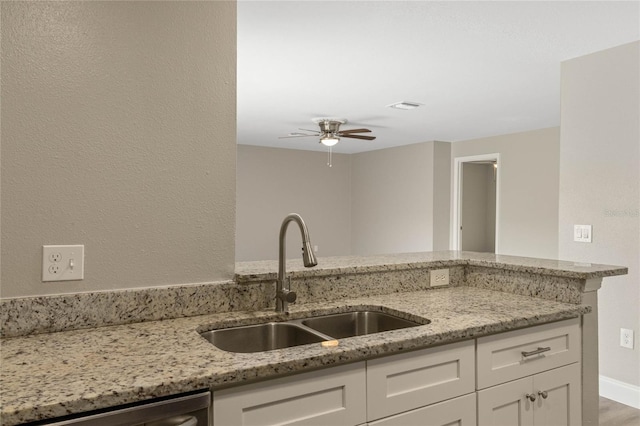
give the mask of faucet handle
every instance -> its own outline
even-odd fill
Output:
[[[284,289],[280,291],[279,290],[277,297],[284,302],[291,303],[295,302],[297,298],[297,294],[293,291],[289,290],[284,290]]]
[[[283,292],[283,297],[286,302],[291,303],[295,302],[297,298],[297,296],[296,292],[292,291],[285,291],[287,292]]]

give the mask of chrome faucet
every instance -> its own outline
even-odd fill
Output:
[[[294,302],[297,297],[296,293],[290,290],[290,281],[287,281],[285,268],[286,256],[286,232],[288,224],[293,220],[297,223],[301,231],[303,243],[302,250],[303,262],[305,267],[313,267],[318,264],[311,245],[307,228],[301,216],[295,213],[290,213],[283,221],[280,229],[279,240],[279,265],[276,289],[276,312],[288,312],[288,304]]]

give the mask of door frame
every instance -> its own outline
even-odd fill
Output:
[[[450,237],[450,244],[451,250],[461,250],[461,234],[460,229],[462,217],[462,183],[463,178],[462,173],[462,167],[463,163],[483,161],[495,161],[497,166],[496,171],[496,195],[495,240],[495,253],[499,254],[499,241],[500,191],[500,153],[493,153],[479,155],[459,157],[454,158],[452,171],[453,175],[452,198],[452,217]]]

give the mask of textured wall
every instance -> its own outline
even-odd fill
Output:
[[[616,264],[628,266],[629,275],[605,279],[598,295],[599,307],[599,346],[601,375],[640,387],[640,346],[637,339],[640,332],[640,99],[639,79],[640,71],[640,43],[636,42],[571,60],[562,63],[562,123],[560,159],[559,252],[561,258],[585,262]],[[593,243],[573,243],[573,224],[591,224],[593,228]],[[635,329],[636,335],[635,349],[629,350],[619,346],[620,327]]]
[[[2,2],[2,217],[2,297],[6,297],[213,281],[232,277],[234,266],[235,196],[235,42],[236,2],[62,2]],[[85,280],[63,283],[41,283],[41,246],[47,244],[85,244]]]

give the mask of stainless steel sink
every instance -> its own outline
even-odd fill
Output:
[[[320,342],[327,339],[301,327],[287,322],[273,323],[214,330],[202,333],[200,334],[207,340],[220,349],[230,352],[251,353],[291,347],[301,345]]]
[[[331,340],[382,332],[428,324],[430,320],[420,323],[404,319],[391,314],[375,311],[357,311],[346,313],[334,314],[310,318],[297,319],[284,322],[272,322],[255,325],[213,330],[199,333],[217,348],[230,352],[248,353],[268,351]]]
[[[405,328],[423,325],[419,323],[400,318],[386,313],[374,311],[358,311],[356,312],[344,313],[312,318],[301,321],[303,325],[335,338],[343,338],[364,335],[381,332]]]

